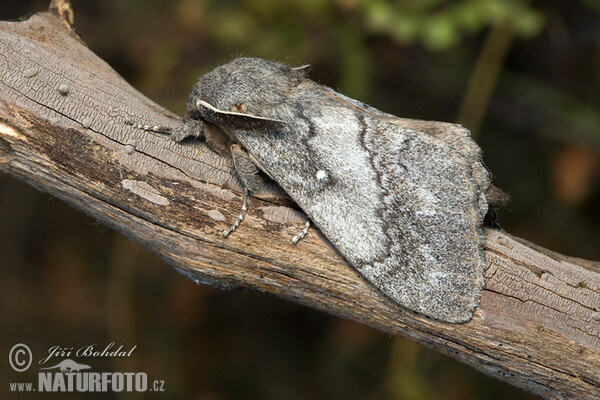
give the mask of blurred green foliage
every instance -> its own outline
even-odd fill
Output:
[[[419,1],[361,0],[171,0],[74,0],[76,28],[87,45],[148,97],[182,115],[190,89],[201,74],[240,55],[274,59],[293,65],[312,64],[311,78],[393,114],[405,117],[454,121],[491,31],[508,22],[515,33],[505,56],[493,58],[499,71],[481,116],[483,121],[478,139],[497,184],[513,196],[510,205],[500,213],[505,230],[558,252],[590,259],[600,259],[600,69],[600,8],[597,1],[425,0]],[[114,341],[138,348],[132,361],[98,361],[93,365],[105,371],[144,370],[154,379],[165,379],[167,394],[148,394],[154,398],[419,399],[513,399],[534,397],[496,381],[435,352],[399,339],[393,339],[364,327],[261,294],[217,290],[188,281],[151,254],[66,205],[7,176],[0,176],[0,209],[5,210],[0,223],[1,308],[0,345],[3,351],[18,342],[29,343],[38,354],[53,345],[74,346]],[[14,0],[0,4],[2,20],[47,8],[47,0]],[[0,387],[17,376],[2,362]]]
[[[361,9],[369,31],[377,33],[383,33],[389,35],[401,44],[408,45],[418,41],[432,51],[446,50],[459,44],[463,36],[476,34],[489,26],[505,20],[511,20],[517,28],[519,35],[526,37],[534,36],[540,32],[544,24],[543,14],[520,1],[494,0],[476,0],[454,1],[431,0],[397,1],[378,0],[374,1],[348,1]]]

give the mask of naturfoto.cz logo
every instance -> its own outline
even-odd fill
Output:
[[[164,380],[152,380],[150,388],[146,372],[91,372],[92,366],[66,358],[58,362],[50,363],[50,366],[39,368],[36,387],[32,382],[10,382],[10,392],[123,392],[164,391]],[[40,360],[39,364],[43,365],[54,357],[62,357],[75,355],[81,357],[129,357],[136,347],[135,345],[130,351],[124,351],[122,346],[113,351],[114,343],[111,343],[102,350],[96,350],[94,345],[83,347],[74,352],[73,348],[65,348],[57,346],[51,347],[48,352],[48,356]],[[9,363],[15,372],[25,372],[30,368],[33,358],[31,350],[27,345],[21,343],[13,346],[9,353]]]

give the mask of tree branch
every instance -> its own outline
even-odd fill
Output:
[[[66,201],[150,248],[192,279],[222,286],[240,286],[267,292],[422,343],[509,383],[549,398],[597,398],[600,394],[600,264],[562,256],[496,230],[486,230],[487,281],[480,306],[471,322],[458,325],[442,323],[422,317],[392,303],[348,265],[315,228],[296,246],[289,239],[300,230],[305,217],[287,200],[274,192],[250,198],[248,215],[238,231],[225,240],[220,234],[238,215],[242,193],[232,173],[229,161],[208,150],[202,143],[175,144],[167,137],[130,128],[125,121],[176,126],[180,119],[142,96],[88,49],[70,29],[64,19],[45,12],[18,23],[0,22],[0,169]]]

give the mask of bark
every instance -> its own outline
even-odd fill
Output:
[[[566,257],[496,230],[486,230],[487,281],[480,306],[469,323],[452,325],[425,318],[392,303],[351,268],[315,228],[296,246],[289,239],[301,229],[305,216],[276,191],[249,199],[249,213],[239,229],[226,240],[220,233],[236,219],[241,205],[241,190],[232,173],[230,162],[208,150],[202,142],[178,145],[163,135],[141,131],[126,125],[127,121],[176,127],[181,120],[137,92],[83,44],[71,29],[72,11],[57,0],[52,12],[37,14],[22,22],[0,22],[0,169],[64,200],[141,243],[194,280],[227,287],[238,286],[267,292],[367,325],[390,334],[405,337],[449,355],[492,376],[548,398],[600,398],[600,263]]]

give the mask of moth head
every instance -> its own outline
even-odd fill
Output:
[[[196,119],[201,119],[219,126],[227,126],[239,128],[266,129],[275,129],[281,127],[282,122],[273,115],[276,107],[286,102],[291,94],[305,78],[309,66],[294,68],[275,62],[253,58],[239,58],[202,76],[195,86],[188,102],[188,115]]]

